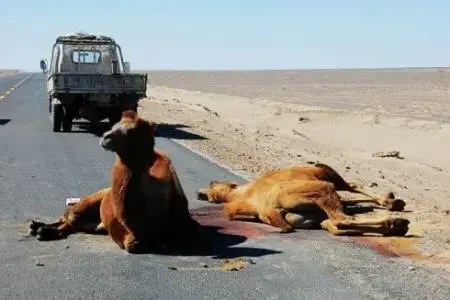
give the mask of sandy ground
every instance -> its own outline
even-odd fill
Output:
[[[20,70],[10,69],[0,69],[0,76],[2,76],[18,73],[19,71]]]
[[[418,239],[414,247],[421,252],[422,257],[426,256],[443,266],[450,261],[450,161],[447,156],[450,151],[450,69],[434,69],[302,71],[207,72],[183,71],[150,71],[151,85],[148,98],[141,102],[140,114],[170,128],[171,137],[188,146],[205,153],[242,174],[254,176],[275,168],[318,161],[329,164],[348,180],[361,182],[372,192],[383,193],[390,191],[408,203],[404,212],[388,214],[407,217],[411,222],[409,235]],[[401,157],[372,157],[375,152],[399,151]],[[387,214],[382,210],[377,210],[375,214]]]

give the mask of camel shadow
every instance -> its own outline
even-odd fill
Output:
[[[249,257],[253,258],[282,253],[281,251],[256,247],[233,247],[246,241],[248,238],[242,235],[220,232],[220,230],[224,228],[217,226],[203,225],[199,227],[199,232],[192,242],[188,247],[172,247],[169,249],[160,247],[152,249],[147,249],[138,254],[155,254],[173,256],[210,256],[214,259],[230,259],[242,257]]]

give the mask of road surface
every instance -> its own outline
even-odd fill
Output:
[[[222,178],[240,180],[219,166],[215,165],[166,138],[157,137],[157,146],[165,150],[171,156],[190,201],[191,209],[204,212],[198,215],[205,223],[224,226],[217,234],[215,251],[202,256],[128,255],[104,236],[71,235],[67,240],[52,242],[40,242],[28,236],[27,221],[32,218],[50,221],[62,214],[66,197],[79,197],[106,186],[114,156],[99,147],[99,137],[75,125],[73,133],[52,133],[43,75],[35,73],[0,77],[0,95],[26,77],[30,77],[0,101],[0,299],[446,299],[450,293],[449,283],[441,272],[417,266],[413,270],[408,259],[381,256],[368,247],[346,242],[347,238],[335,238],[323,231],[301,231],[282,236],[270,230],[265,225],[224,222],[218,215],[205,214],[210,206],[194,199],[196,190],[213,179]],[[226,272],[203,267],[219,265],[219,258],[251,258],[252,264],[240,271]]]

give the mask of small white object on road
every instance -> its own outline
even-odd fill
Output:
[[[77,203],[82,199],[80,198],[66,198],[66,206],[69,206],[73,205]]]

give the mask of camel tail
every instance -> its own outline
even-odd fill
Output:
[[[321,178],[318,179],[329,182],[334,184],[336,190],[352,192],[356,191],[350,186],[348,182],[346,182],[340,174],[328,165],[320,163],[316,163],[314,166],[323,170],[323,173],[321,173]]]

